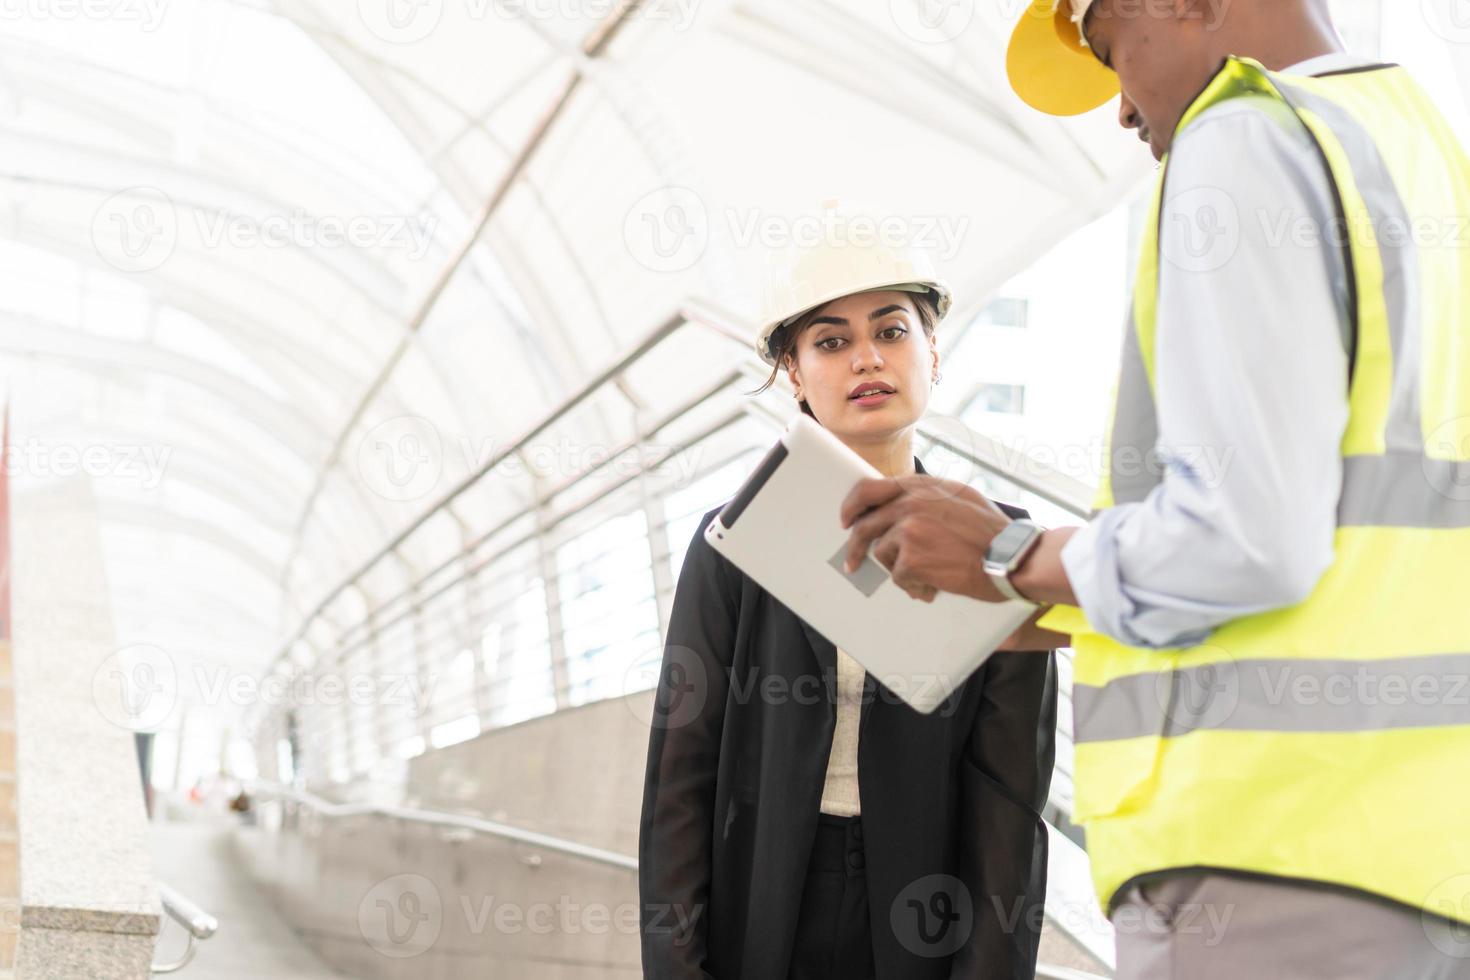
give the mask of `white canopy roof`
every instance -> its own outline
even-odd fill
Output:
[[[78,5],[39,2],[0,32],[0,255],[11,273],[0,299],[0,341],[21,487],[72,465],[96,471],[121,643],[154,642],[180,659],[260,673],[299,635],[303,662],[377,603],[527,505],[536,489],[524,466],[482,479],[347,590],[342,583],[449,491],[674,318],[696,318],[546,431],[564,447],[542,477],[553,486],[575,471],[566,452],[616,447],[739,369],[749,381],[761,367],[744,337],[769,257],[828,200],[863,202],[930,246],[958,296],[951,322],[966,324],[994,291],[1064,238],[1129,197],[1153,163],[1116,129],[1112,106],[1067,122],[1034,114],[1008,91],[1001,54],[1018,3],[925,5],[911,0],[653,0],[621,13],[615,0],[200,0],[108,0]],[[744,383],[713,391],[708,418],[741,406]]]

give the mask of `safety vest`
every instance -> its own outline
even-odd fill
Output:
[[[1470,233],[1470,159],[1426,94],[1402,68],[1390,65],[1313,77],[1273,74],[1252,60],[1232,58],[1182,117],[1177,133],[1224,99],[1251,99],[1282,124],[1306,127],[1332,179],[1341,234],[1322,237],[1326,247],[1343,247],[1348,273],[1350,378],[1334,561],[1309,597],[1298,605],[1230,621],[1194,647],[1165,650],[1128,648],[1093,630],[1076,607],[1054,608],[1042,624],[1074,634],[1075,821],[1085,826],[1095,888],[1111,913],[1124,885],[1149,873],[1184,868],[1252,873],[1344,885],[1470,923]],[[1168,174],[1167,157],[1153,199],[1139,264],[1097,508],[1143,500],[1162,478],[1148,462],[1157,438],[1154,337],[1160,267],[1159,216]]]

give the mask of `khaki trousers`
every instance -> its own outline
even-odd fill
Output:
[[[1289,881],[1197,872],[1179,872],[1129,887],[1112,917],[1117,937],[1117,980],[1470,980],[1470,927],[1361,893]]]

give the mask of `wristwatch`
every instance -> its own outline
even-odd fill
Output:
[[[983,564],[984,570],[999,592],[1008,598],[1038,605],[1019,593],[1011,582],[1011,575],[1025,560],[1038,543],[1045,529],[1030,520],[1018,519],[1013,521],[994,537],[986,552]]]

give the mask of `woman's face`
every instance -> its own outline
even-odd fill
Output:
[[[915,305],[916,294],[893,290],[852,294],[825,304],[796,340],[795,363],[787,366],[797,396],[806,400],[817,420],[841,439],[857,441],[879,440],[916,423],[926,410],[933,376],[938,366],[937,345],[925,333]],[[882,385],[893,393],[869,398],[853,398],[856,388],[871,383]]]

